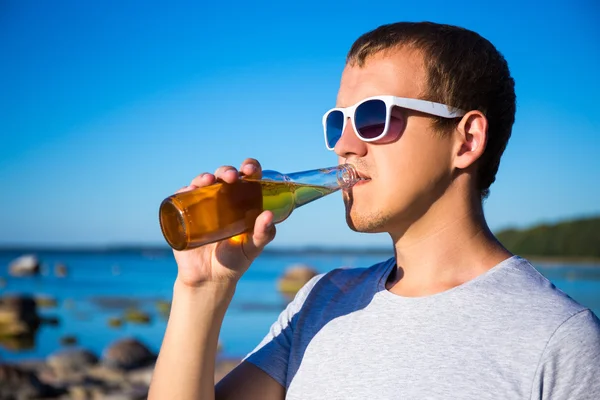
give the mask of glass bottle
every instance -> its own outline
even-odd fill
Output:
[[[351,188],[360,178],[354,167],[348,163],[334,167],[284,174],[268,170],[263,171],[261,179],[242,178],[232,184],[220,182],[204,187],[176,194],[164,199],[159,208],[159,217],[162,233],[169,245],[176,250],[187,250],[252,231],[256,219],[261,212],[268,209],[274,213],[274,223],[281,223],[297,208],[344,188]]]

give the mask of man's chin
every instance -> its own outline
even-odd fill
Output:
[[[377,219],[373,218],[369,218],[352,215],[347,213],[346,216],[346,220],[348,227],[352,230],[356,232],[363,233],[380,233],[385,232],[384,227],[380,224],[377,223]]]

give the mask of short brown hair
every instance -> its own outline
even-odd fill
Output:
[[[427,93],[421,94],[424,99],[441,103],[465,110],[478,110],[485,114],[489,124],[487,146],[479,162],[477,187],[483,200],[489,195],[489,188],[495,180],[501,157],[510,137],[515,117],[516,99],[514,88],[514,81],[510,74],[506,60],[490,42],[476,33],[460,27],[426,22],[401,22],[382,26],[361,36],[352,46],[347,57],[347,64],[363,66],[369,56],[381,51],[404,47],[414,48],[423,54],[427,75]],[[455,126],[457,120],[436,118],[436,126],[444,131]]]

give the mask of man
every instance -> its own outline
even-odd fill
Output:
[[[527,261],[508,252],[492,235],[483,217],[482,202],[494,180],[502,153],[511,134],[515,111],[514,83],[504,59],[490,43],[475,33],[456,27],[427,23],[399,23],[381,27],[360,37],[350,50],[337,97],[337,107],[324,117],[326,143],[339,157],[339,163],[353,163],[365,180],[344,193],[348,226],[359,232],[388,232],[395,248],[395,257],[366,269],[338,269],[312,279],[300,292],[275,323],[261,344],[213,389],[214,361],[221,322],[240,277],[275,235],[270,212],[258,216],[254,230],[241,242],[229,240],[175,255],[179,267],[170,318],[151,387],[151,399],[374,399],[600,399],[600,323],[591,311],[571,300],[542,277]],[[211,174],[200,175],[183,191],[214,183],[217,178],[232,183],[240,174],[228,165]],[[238,171],[243,175],[260,176],[260,164],[249,158]]]

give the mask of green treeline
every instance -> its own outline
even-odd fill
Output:
[[[600,216],[596,217],[566,221],[551,225],[544,224],[521,230],[509,229],[496,233],[496,236],[505,247],[514,254],[529,256],[556,257],[587,257],[600,258]]]

